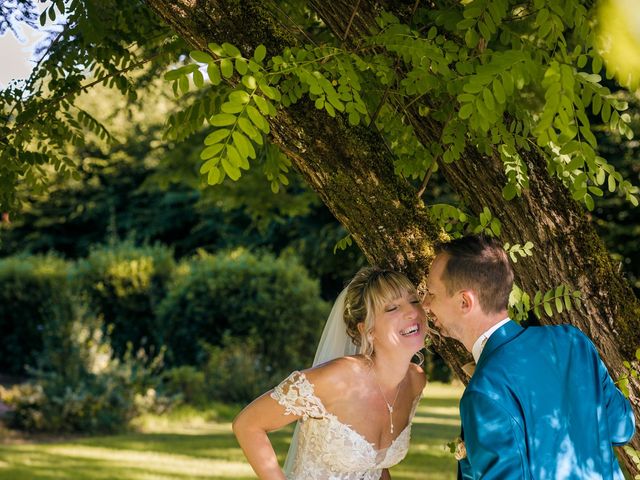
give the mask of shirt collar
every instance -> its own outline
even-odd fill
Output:
[[[477,364],[487,341],[493,333],[505,324],[510,321],[509,316],[501,321],[494,325],[482,334],[475,342],[472,348],[472,354],[474,359]]]

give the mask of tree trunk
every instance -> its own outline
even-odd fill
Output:
[[[534,257],[519,260],[515,266],[518,285],[529,293],[565,284],[583,292],[583,308],[545,319],[543,323],[572,323],[592,338],[615,379],[623,372],[622,361],[631,359],[634,351],[640,344],[640,304],[612,261],[581,207],[575,203],[562,185],[547,175],[545,158],[533,153],[526,155],[531,187],[519,198],[506,203],[500,194],[506,180],[500,158],[483,156],[469,148],[458,162],[439,166],[452,187],[477,214],[486,205],[501,220],[503,228],[502,241],[514,243],[534,242]],[[400,269],[422,285],[433,254],[432,243],[441,234],[412,186],[394,174],[391,157],[379,135],[364,127],[348,127],[340,117],[333,119],[307,102],[302,102],[280,112],[271,122],[273,142],[283,149],[297,169],[341,223],[346,227],[370,262]],[[246,53],[262,42],[272,55],[288,45],[296,45],[295,36],[288,32],[262,3],[257,1],[147,0],[147,4],[195,48],[205,49],[208,42],[231,42]],[[310,5],[341,40],[349,24],[348,40],[364,35],[373,27],[377,2],[361,0],[354,16],[354,3],[346,0],[311,1]],[[461,379],[467,379],[460,368],[468,359],[468,354],[454,341],[443,341],[435,346]],[[422,143],[426,145],[440,138],[440,125],[414,114],[411,120]],[[635,416],[640,419],[639,382],[630,385]],[[402,3],[398,12],[406,18],[413,8]],[[631,472],[638,472],[624,453],[624,462]],[[640,449],[640,435],[636,435],[634,446]]]
[[[615,379],[624,373],[623,360],[633,360],[635,351],[640,345],[640,303],[614,263],[582,207],[575,202],[562,184],[546,173],[546,160],[536,151],[523,155],[530,175],[530,188],[519,198],[506,202],[502,196],[502,187],[507,183],[501,159],[496,155],[488,157],[468,148],[461,159],[451,164],[440,162],[439,167],[449,184],[471,208],[477,216],[485,205],[500,219],[503,228],[502,241],[523,244],[527,241],[534,242],[534,256],[519,260],[514,266],[518,286],[530,293],[565,284],[581,291],[583,297],[582,308],[551,317],[543,317],[542,323],[571,323],[591,337]],[[376,30],[374,19],[380,8],[380,1],[360,0],[356,11],[351,1],[342,0],[327,2],[320,0],[310,0],[310,6],[345,44],[352,45],[358,42],[358,36],[370,34]],[[409,110],[410,120],[421,143],[427,147],[441,138],[442,126],[418,114],[418,105],[414,104]],[[387,9],[409,23],[412,13],[411,2],[388,2]],[[640,385],[636,380],[631,387],[636,418],[640,418]],[[636,434],[634,445],[637,450],[640,445],[640,435]],[[625,459],[628,468],[634,472],[635,464]]]

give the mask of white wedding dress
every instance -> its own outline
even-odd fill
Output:
[[[315,396],[313,386],[302,372],[295,371],[275,388],[271,394],[272,398],[285,408],[287,414],[301,416],[299,423],[299,433],[297,453],[291,471],[287,476],[287,480],[379,480],[382,470],[394,466],[404,458],[409,448],[411,424],[420,396],[414,401],[408,424],[387,448],[379,450],[350,426],[339,421],[337,417],[327,411],[319,398]]]

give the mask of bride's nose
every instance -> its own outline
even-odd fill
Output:
[[[406,318],[413,319],[415,319],[420,313],[423,310],[420,304],[408,303],[404,310],[404,314]]]

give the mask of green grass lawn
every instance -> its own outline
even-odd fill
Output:
[[[163,417],[146,416],[136,422],[139,432],[119,435],[76,438],[23,438],[10,432],[0,430],[0,480],[159,480],[220,479],[246,480],[255,478],[232,434],[229,420],[236,411],[227,407],[205,412],[183,409]],[[436,480],[455,479],[456,463],[445,445],[459,434],[458,401],[463,387],[438,384],[430,384],[418,409],[412,430],[411,449],[406,459],[392,470],[393,480],[423,479]],[[270,435],[281,462],[286,454],[291,427]]]

